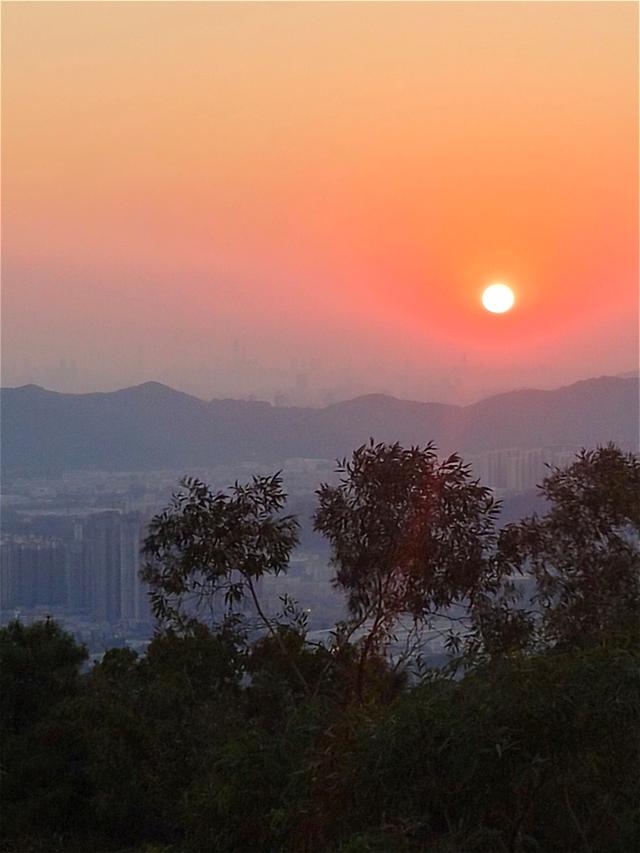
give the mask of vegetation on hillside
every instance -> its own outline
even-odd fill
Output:
[[[340,464],[338,486],[320,486],[315,525],[330,541],[336,586],[345,592],[348,615],[326,646],[309,642],[303,610],[286,600],[278,617],[264,612],[259,599],[260,577],[285,571],[297,534],[296,520],[284,514],[285,498],[278,475],[215,495],[205,484],[190,480],[151,525],[145,547],[145,576],[152,585],[158,630],[144,657],[116,648],[88,671],[85,652],[51,620],[26,627],[15,621],[0,631],[0,731],[2,746],[3,851],[141,851],[159,853],[294,851],[472,853],[476,851],[623,853],[640,848],[640,630],[640,460],[611,446],[581,453],[569,469],[552,471],[542,487],[550,506],[548,513],[497,529],[497,504],[456,455],[439,461],[433,449],[371,443]],[[444,618],[448,616],[450,663],[431,670],[419,659],[423,641]],[[212,605],[226,606],[225,617],[212,624]],[[533,594],[521,594],[523,576],[532,578]]]

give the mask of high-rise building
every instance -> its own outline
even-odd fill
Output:
[[[76,522],[73,528],[73,539],[66,543],[66,570],[67,608],[71,614],[89,614],[92,604],[92,588],[86,542],[84,536],[83,524]]]
[[[27,610],[44,607],[64,610],[70,616],[79,616],[97,622],[150,622],[151,618],[147,585],[140,580],[141,548],[145,530],[143,513],[110,510],[84,516],[67,525],[63,537],[4,535],[0,545],[0,609],[5,611],[17,608]]]
[[[465,456],[471,461],[475,475],[486,485],[492,488],[513,492],[522,492],[535,489],[549,473],[549,466],[567,467],[575,460],[575,450],[562,447],[546,447],[529,449],[509,448],[489,451]]]
[[[65,552],[63,543],[57,539],[47,539],[31,536],[10,536],[4,538],[0,546],[1,583],[0,596],[2,609],[44,607],[60,607],[66,604]]]
[[[143,516],[135,511],[121,515],[120,562],[120,615],[122,619],[141,621],[150,621],[150,610],[148,592],[148,585],[143,582],[140,577],[141,559],[141,549],[144,536]]]
[[[114,511],[107,511],[90,517],[86,523],[84,533],[87,545],[86,556],[91,584],[91,607],[93,618],[100,622],[114,622],[120,620],[121,556],[121,513]]]

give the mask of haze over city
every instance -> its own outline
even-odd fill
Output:
[[[631,3],[488,3],[401,4],[11,3],[3,7],[3,385],[35,383],[61,391],[110,390],[154,379],[205,398],[243,396],[315,405],[375,390],[421,400],[468,402],[498,390],[527,386],[550,388],[591,376],[625,373],[638,365],[637,6]],[[515,307],[503,316],[484,311],[479,296],[493,282],[506,282],[515,292]]]

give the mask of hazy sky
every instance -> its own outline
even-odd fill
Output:
[[[377,390],[424,399],[468,400],[494,389],[527,385],[549,387],[587,376],[630,370],[638,361],[638,7],[636,3],[93,3],[12,3],[2,4],[3,234],[2,344],[4,385],[35,382],[64,390],[105,390],[153,378],[207,396],[284,393],[299,401]],[[506,316],[489,315],[478,302],[484,285],[504,280],[516,290],[516,308]]]

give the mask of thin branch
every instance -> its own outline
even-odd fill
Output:
[[[266,615],[262,609],[254,587],[252,579],[249,575],[245,575],[250,594],[257,612],[262,621],[271,635],[275,640],[285,658],[289,663],[306,694],[309,692],[309,687],[305,678],[296,663],[291,656],[285,645],[279,632],[273,626],[270,619]]]

